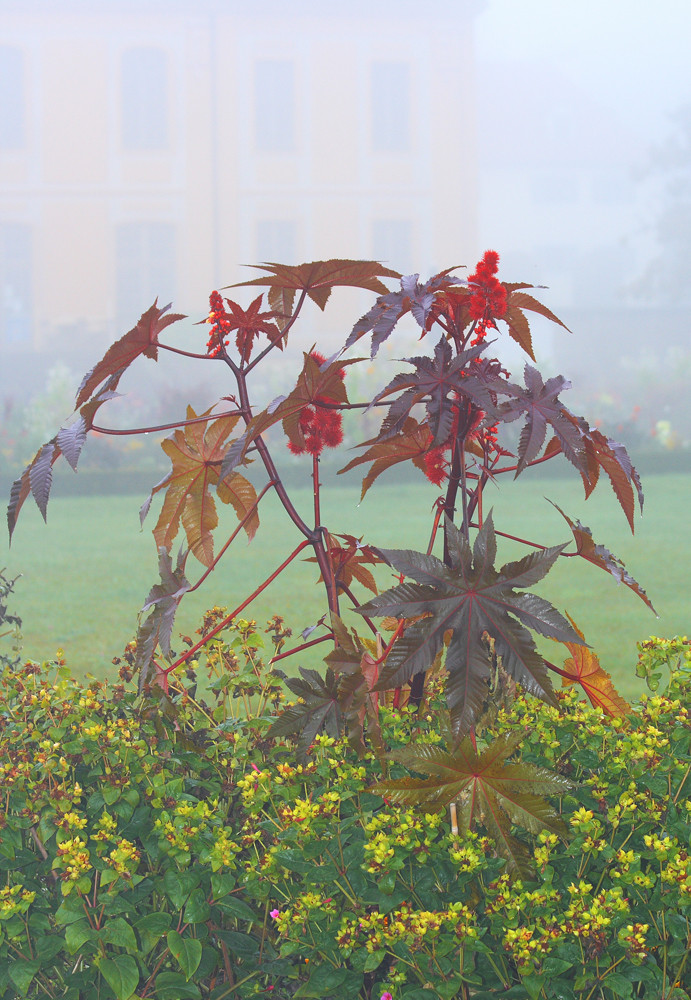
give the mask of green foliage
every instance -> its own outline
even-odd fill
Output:
[[[63,663],[4,668],[0,686],[0,782],[4,793],[0,821],[0,997],[179,999],[330,997],[376,1000],[386,991],[396,1000],[488,1000],[500,994],[518,1000],[681,999],[691,987],[688,916],[691,905],[690,790],[691,664],[686,640],[651,640],[640,647],[646,661],[675,668],[668,691],[646,698],[627,718],[608,719],[577,700],[573,688],[558,694],[554,707],[524,695],[497,715],[498,738],[477,736],[477,752],[462,744],[469,775],[484,769],[488,781],[548,769],[569,787],[558,808],[569,836],[525,822],[510,831],[531,863],[520,878],[513,877],[496,851],[481,808],[455,833],[444,811],[426,812],[382,798],[375,785],[416,781],[421,760],[442,762],[445,734],[439,729],[441,685],[436,679],[422,713],[378,706],[382,740],[392,759],[388,775],[369,749],[360,760],[345,740],[317,734],[300,765],[291,746],[267,735],[280,697],[274,675],[265,673],[259,654],[264,640],[252,622],[236,622],[230,631],[219,632],[167,694],[173,716],[137,693],[131,684],[76,683]],[[279,618],[270,624],[271,641],[278,650],[285,638]],[[201,627],[209,631],[224,615],[215,608]]]

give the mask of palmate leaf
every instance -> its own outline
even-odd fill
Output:
[[[384,749],[379,717],[380,692],[375,688],[380,672],[380,665],[355,630],[349,631],[338,615],[332,612],[331,617],[332,628],[337,644],[334,650],[325,657],[325,662],[338,678],[338,695],[339,707],[346,725],[347,736],[350,744],[361,757],[366,752],[365,739],[365,720],[367,720],[367,731],[372,743],[381,755]]]
[[[136,326],[111,346],[95,367],[85,375],[79,388],[75,404],[77,408],[92,396],[95,389],[107,378],[111,378],[110,388],[114,388],[127,367],[138,357],[143,354],[155,361],[158,355],[158,339],[161,332],[170,325],[185,317],[181,314],[166,314],[171,305],[159,308],[156,302],[141,316]]]
[[[630,706],[615,688],[609,674],[602,668],[596,655],[589,647],[579,644],[565,643],[571,654],[561,668],[550,665],[562,678],[562,686],[567,687],[576,684],[581,686],[592,705],[611,717],[623,717],[631,711]],[[583,638],[583,634],[572,619],[568,616],[576,632]]]
[[[395,803],[409,807],[441,810],[456,800],[459,804],[459,825],[468,830],[481,821],[495,842],[498,852],[506,858],[510,870],[521,872],[526,868],[527,858],[524,848],[511,834],[510,827],[512,823],[534,833],[546,829],[559,834],[565,833],[564,824],[553,807],[542,796],[564,794],[570,787],[569,782],[559,775],[533,765],[510,761],[522,738],[522,734],[514,732],[500,735],[479,754],[468,737],[450,752],[433,745],[410,746],[394,751],[393,757],[409,769],[429,776],[425,778],[410,777],[379,782],[373,789]]]
[[[332,567],[335,581],[337,588],[350,587],[354,578],[374,594],[378,592],[376,582],[371,572],[366,568],[365,564],[374,565],[383,562],[371,546],[361,544],[363,539],[347,534],[334,534],[325,532],[325,544]],[[312,556],[303,561],[316,562],[316,557]],[[323,578],[321,574],[317,583],[321,583]],[[341,544],[341,539],[346,545]]]
[[[135,668],[140,674],[139,691],[149,678],[149,665],[158,645],[165,657],[169,657],[171,652],[170,643],[174,618],[181,599],[191,586],[185,576],[185,564],[188,552],[180,550],[177,557],[175,569],[173,569],[171,557],[165,547],[161,546],[159,550],[159,574],[162,581],[152,587],[140,612],[140,616],[152,609],[146,619],[140,623],[136,638],[137,647],[135,661]]]
[[[256,492],[248,480],[234,471],[221,480],[220,472],[223,455],[227,445],[227,439],[237,423],[237,416],[219,418],[208,423],[193,423],[178,429],[162,442],[162,448],[172,461],[172,471],[153,489],[152,494],[165,489],[165,498],[158,520],[153,532],[158,546],[162,546],[169,551],[182,523],[190,549],[196,558],[207,567],[213,563],[213,529],[218,525],[218,516],[210,487],[215,486],[217,495],[220,500],[233,506],[240,521],[249,512],[256,500]],[[243,527],[251,541],[259,524],[256,510]],[[187,408],[187,420],[193,420],[197,416],[191,406]],[[144,517],[148,509],[148,501],[142,509]],[[202,416],[211,413],[210,408]]]
[[[531,593],[518,592],[543,578],[567,545],[561,545],[535,552],[495,570],[496,539],[491,511],[471,548],[463,535],[447,517],[446,530],[451,562],[449,567],[434,556],[408,550],[378,550],[385,562],[409,579],[381,594],[355,610],[369,617],[409,618],[421,614],[429,615],[407,629],[390,651],[378,688],[398,687],[430,667],[448,635],[446,696],[455,735],[467,733],[481,711],[489,676],[490,662],[485,633],[490,637],[507,673],[533,694],[554,703],[554,696],[545,665],[528,629],[562,641],[581,641],[568,621],[547,601]]]
[[[473,374],[480,369],[470,363],[477,359],[487,347],[486,342],[452,357],[452,348],[443,336],[436,346],[433,359],[425,356],[402,359],[415,367],[413,372],[399,374],[372,399],[371,407],[395,392],[403,392],[391,405],[382,425],[379,437],[381,441],[401,430],[413,407],[424,401],[428,417],[428,425],[433,436],[430,448],[444,445],[448,440],[460,405],[459,400],[491,413],[496,407],[491,392],[492,379],[486,369],[484,379]],[[497,373],[493,380],[504,382]]]
[[[261,333],[265,334],[271,343],[277,343],[282,350],[284,345],[281,332],[275,322],[274,311],[264,312],[259,312],[264,294],[260,294],[249,306],[246,310],[236,302],[226,298],[228,309],[226,321],[226,329],[228,333],[236,330],[236,343],[241,359],[245,361],[249,360],[255,338]]]
[[[640,478],[624,446],[593,428],[584,433],[583,438],[587,464],[586,472],[581,471],[585,489],[586,498],[591,494],[598,482],[600,468],[604,469],[609,479],[615,494],[626,516],[633,534],[636,498],[642,513],[644,498]]]
[[[560,375],[543,382],[540,372],[526,363],[524,371],[525,389],[519,386],[507,384],[512,393],[511,399],[499,407],[502,421],[509,422],[525,414],[525,423],[521,431],[518,448],[517,476],[537,457],[544,443],[548,424],[557,436],[563,453],[582,474],[586,467],[585,449],[582,432],[570,418],[558,395],[562,390],[570,388],[570,383]]]
[[[570,332],[564,323],[541,302],[521,289],[536,287],[528,284],[518,283],[503,283],[508,292],[507,299],[507,308],[505,313],[501,318],[507,325],[511,338],[535,361],[529,324],[524,310],[533,311],[561,326],[566,330]]]
[[[250,445],[272,426],[281,423],[289,441],[299,449],[305,449],[305,440],[303,430],[300,424],[300,415],[306,406],[314,405],[317,400],[329,400],[335,403],[347,403],[348,399],[343,376],[343,369],[363,359],[336,360],[328,359],[320,365],[310,352],[305,352],[303,366],[295,387],[288,396],[277,398],[249,422],[244,433],[225,453],[220,474],[224,477],[243,460]]]
[[[412,417],[407,417],[400,433],[381,441],[377,438],[364,443],[373,445],[364,454],[351,460],[344,468],[338,471],[339,475],[347,472],[361,464],[371,462],[373,463],[362,482],[361,500],[379,475],[396,464],[409,461],[424,473],[424,456],[430,449],[431,436],[427,423],[419,423]]]
[[[418,283],[419,274],[401,277],[401,291],[387,292],[379,297],[373,307],[357,321],[346,341],[345,347],[349,348],[367,333],[372,332],[371,357],[375,357],[381,344],[389,337],[399,320],[410,311],[425,332],[429,329],[439,310],[435,308],[437,295],[443,295],[454,286],[460,284],[460,279],[451,276],[451,272],[457,268],[450,268],[437,274],[423,284]]]
[[[387,268],[375,261],[330,259],[325,261],[316,261],[293,266],[267,262],[260,265],[250,265],[271,274],[239,283],[227,287],[268,286],[270,290],[283,290],[288,293],[303,292],[323,310],[334,287],[341,286],[359,287],[381,294],[388,291],[379,278],[383,277],[400,278],[400,273]],[[269,301],[271,308],[275,308],[270,294]]]
[[[577,549],[577,554],[612,575],[618,583],[622,583],[629,588],[657,615],[656,611],[646,593],[638,583],[628,572],[623,562],[602,545],[596,544],[593,538],[591,529],[577,521],[573,521],[554,501],[549,501],[565,519],[572,531]]]
[[[315,670],[299,667],[301,678],[287,678],[285,682],[288,687],[301,701],[285,709],[267,731],[266,735],[269,739],[287,736],[298,736],[297,748],[299,755],[304,756],[311,745],[318,731],[323,727],[329,736],[336,738],[340,735],[343,719],[339,703],[338,680],[333,670],[329,668],[323,677]]]
[[[115,383],[111,378],[99,393],[81,407],[53,438],[41,447],[23,473],[12,485],[7,513],[10,541],[16,525],[20,510],[28,496],[32,494],[44,519],[47,519],[47,506],[52,485],[52,466],[62,454],[76,473],[79,458],[88,432],[92,427],[95,415],[102,404],[119,395],[111,388]]]

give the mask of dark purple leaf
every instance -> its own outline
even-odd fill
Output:
[[[516,589],[543,579],[566,545],[555,546],[495,569],[496,540],[491,513],[479,532],[472,551],[463,534],[447,518],[446,529],[452,563],[448,567],[434,556],[407,550],[378,550],[384,561],[409,579],[369,601],[356,610],[369,617],[393,616],[399,619],[427,615],[410,627],[396,643],[388,656],[378,689],[400,685],[428,668],[446,641],[447,696],[454,732],[467,732],[480,712],[491,661],[485,635],[494,639],[496,652],[502,657],[503,668],[531,693],[550,701],[554,700],[545,664],[537,652],[528,628],[561,641],[582,642],[569,622],[545,600],[532,594],[516,593]]]

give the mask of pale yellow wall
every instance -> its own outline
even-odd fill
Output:
[[[263,20],[225,13],[222,5],[196,16],[194,7],[169,6],[162,21],[142,7],[104,3],[72,13],[62,5],[33,11],[31,0],[6,10],[0,29],[0,44],[18,45],[25,53],[28,149],[0,152],[0,220],[26,221],[34,228],[34,346],[46,349],[53,329],[80,325],[108,337],[125,331],[116,330],[115,233],[118,224],[140,220],[171,222],[176,227],[177,305],[197,319],[205,313],[210,288],[255,275],[240,266],[255,261],[257,220],[292,220],[296,227],[296,257],[371,256],[372,223],[378,219],[410,219],[416,266],[472,263],[476,247],[475,148],[472,93],[472,1],[466,21],[460,14],[447,32],[429,23],[425,15],[399,17],[394,25],[371,14],[344,22],[327,6],[322,17]],[[123,50],[138,45],[161,47],[168,53],[169,147],[161,151],[128,151],[121,148],[120,61]],[[290,153],[262,153],[255,150],[252,104],[255,60],[293,58],[297,75],[296,150]],[[370,146],[368,79],[373,59],[411,60],[411,148],[407,153],[373,153]],[[306,332],[343,327],[344,315],[322,322],[316,315]],[[367,307],[371,298],[356,292],[349,305]]]

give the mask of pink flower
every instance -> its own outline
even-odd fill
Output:
[[[269,914],[271,918],[275,920],[279,917],[280,913],[281,912],[277,909],[273,909]]]
[[[392,994],[389,992],[384,992],[381,996],[380,1000],[393,1000]]]

